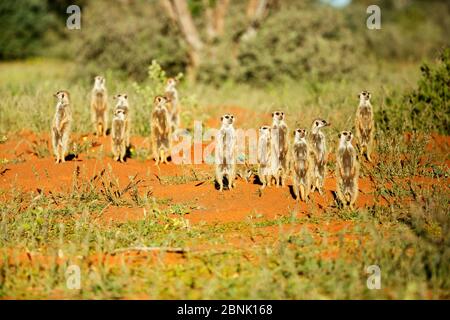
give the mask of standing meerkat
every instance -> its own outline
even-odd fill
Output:
[[[262,184],[262,188],[263,190],[266,186],[270,186],[272,177],[271,156],[271,126],[263,126],[259,128],[258,149],[258,177]]]
[[[170,115],[168,110],[166,106],[167,101],[165,97],[161,96],[156,96],[154,99],[154,107],[152,112],[151,121],[151,137],[153,153],[154,157],[156,161],[155,165],[157,165],[161,162],[166,164],[168,161],[168,157],[171,151],[171,134]]]
[[[111,133],[113,158],[116,161],[124,162],[124,158],[126,153],[125,129],[125,125],[126,117],[124,111],[121,109],[117,109],[114,114],[112,122],[112,128]]]
[[[126,147],[130,147],[130,140],[131,122],[130,107],[129,109],[128,95],[126,94],[118,94],[113,97],[116,101],[117,100],[115,108],[115,112],[119,109],[123,110],[123,111],[125,118],[125,143]]]
[[[372,149],[374,136],[374,120],[373,109],[371,103],[370,104],[371,93],[367,91],[363,91],[357,95],[360,100],[355,119],[355,127],[356,135],[359,151],[363,154],[365,153],[366,158],[370,162],[372,161],[371,156]]]
[[[168,101],[168,110],[170,114],[170,120],[173,134],[176,134],[179,128],[180,124],[180,116],[178,92],[176,86],[178,82],[175,78],[168,78],[166,84],[165,91],[165,95]]]
[[[276,186],[280,186],[280,179],[283,187],[285,183],[286,176],[289,170],[288,151],[289,146],[288,143],[288,128],[285,122],[284,112],[278,111],[272,112],[272,128],[271,132],[272,136],[271,141],[271,158],[272,174],[276,181]]]
[[[307,133],[305,129],[296,129],[294,132],[294,141],[292,151],[293,185],[293,189],[295,196],[297,200],[307,201],[308,196],[311,188],[310,183],[310,150],[309,145],[307,141]]]
[[[359,169],[356,157],[356,151],[352,144],[352,140],[353,134],[349,131],[343,131],[338,135],[339,141],[336,156],[336,160],[337,194],[339,199],[344,206],[345,207],[349,206],[353,210],[358,194],[358,183]]]
[[[65,162],[65,156],[68,150],[68,146],[71,129],[72,119],[72,114],[70,106],[70,97],[68,91],[59,91],[54,95],[57,99],[56,109],[52,124],[52,143],[53,149],[56,159],[56,163]]]
[[[312,178],[312,187],[311,191],[314,192],[316,188],[320,194],[323,194],[323,186],[326,170],[327,157],[326,138],[324,134],[321,129],[330,125],[331,124],[322,119],[317,119],[313,121],[310,137],[311,154],[313,166],[311,174]]]
[[[101,76],[95,76],[94,86],[91,93],[91,111],[92,119],[95,129],[97,136],[106,136],[107,123],[108,103],[107,90],[105,84],[105,78]]]
[[[223,182],[224,176],[227,176],[229,190],[235,187],[236,167],[236,148],[237,136],[233,125],[235,120],[234,116],[226,113],[221,119],[222,125],[216,136],[215,156],[216,172],[216,179],[219,185],[219,190],[223,191],[224,184]]]

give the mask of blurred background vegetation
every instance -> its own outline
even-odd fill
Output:
[[[397,81],[397,89],[380,87],[388,74],[401,73],[405,66],[413,65],[417,72],[406,78],[416,84],[420,66],[425,61],[432,63],[439,60],[445,48],[449,46],[450,4],[448,0],[310,0],[298,1],[264,0],[59,0],[1,0],[0,5],[0,60],[13,60],[37,57],[50,57],[74,62],[75,67],[70,74],[71,79],[82,79],[87,87],[95,74],[102,74],[129,82],[142,82],[147,80],[149,64],[155,59],[169,75],[185,74],[184,85],[194,83],[198,93],[210,92],[217,97],[214,88],[220,88],[229,95],[239,91],[241,96],[250,96],[249,88],[262,92],[253,105],[270,99],[270,88],[277,87],[277,100],[292,105],[292,97],[283,98],[284,89],[313,91],[315,101],[299,101],[305,105],[315,104],[332,106],[341,95],[331,100],[326,98],[324,84],[334,80],[334,86],[327,88],[335,91],[343,81],[351,84],[351,90],[369,89],[375,91],[374,98],[380,97],[379,105],[390,108],[377,111],[382,127],[386,129],[401,126],[405,115],[416,115],[408,129],[414,129],[422,123],[430,124],[437,119],[435,114],[424,120],[423,116],[437,111],[444,120],[437,130],[448,133],[448,70],[444,68],[443,77],[429,77],[423,81],[441,81],[431,87],[443,87],[447,90],[428,94],[428,98]],[[369,30],[366,26],[367,6],[376,3],[381,9],[382,30]],[[68,30],[65,25],[69,15],[66,10],[72,3],[81,7],[81,30]],[[248,97],[236,102],[253,104]],[[430,102],[436,95],[439,100]],[[301,84],[304,89],[291,83]]]
[[[192,72],[198,80],[220,84],[224,79],[261,84],[286,78],[296,79],[313,76],[322,79],[364,70],[361,66],[381,60],[418,61],[436,54],[437,50],[449,44],[450,16],[450,3],[445,0],[388,0],[376,1],[354,0],[341,7],[329,5],[340,1],[311,0],[301,1],[264,0],[233,1],[229,0],[190,0],[186,2],[177,0],[76,0],[2,0],[0,6],[0,59],[17,59],[35,56],[55,56],[72,59],[83,64],[79,71],[93,75],[106,69],[118,70],[127,76],[139,80],[143,79],[152,60],[156,59],[169,74]],[[65,28],[65,22],[68,16],[65,9],[72,4],[80,5],[82,12],[82,29],[70,31]],[[382,16],[382,29],[374,31],[366,28],[366,7],[371,4],[380,5]]]

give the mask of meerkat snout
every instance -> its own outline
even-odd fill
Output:
[[[327,120],[320,119],[316,119],[314,122],[314,127],[318,129],[328,126],[332,125],[330,124],[332,123],[325,121]]]
[[[234,124],[235,119],[233,115],[227,114],[221,117],[222,124],[226,125],[230,125]]]
[[[344,131],[338,134],[338,138],[342,141],[351,142],[353,137],[353,135],[351,131]]]
[[[358,94],[358,98],[362,101],[369,101],[371,98],[371,93],[365,90],[363,91]]]
[[[295,141],[296,141],[306,138],[306,130],[304,129],[296,129],[294,132]]]
[[[284,120],[284,112],[280,111],[276,111],[272,113],[272,118],[275,120],[280,121]]]
[[[155,106],[155,107],[159,108],[164,105],[165,105],[166,101],[167,103],[167,98],[163,96],[156,96],[154,100]]]

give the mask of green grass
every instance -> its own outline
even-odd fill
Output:
[[[389,204],[378,204],[355,211],[342,210],[335,206],[300,216],[291,211],[275,219],[268,219],[250,209],[246,220],[235,222],[190,224],[186,217],[193,210],[198,209],[195,202],[176,203],[171,199],[156,198],[150,189],[138,189],[140,181],[131,177],[127,184],[121,186],[110,168],[92,178],[80,169],[75,169],[73,183],[63,192],[42,193],[0,188],[0,298],[109,298],[144,297],[159,299],[450,299],[450,225],[448,188],[443,186],[448,176],[448,166],[435,163],[437,155],[425,151],[428,135],[413,135],[411,144],[386,132],[377,136],[378,167],[362,167],[362,175],[372,177],[375,184],[375,197],[389,199]],[[292,83],[261,89],[227,83],[220,89],[202,85],[181,87],[196,99],[198,106],[188,117],[200,116],[208,105],[237,105],[259,112],[281,109],[287,110],[290,125],[308,126],[313,117],[319,116],[329,119],[333,124],[329,137],[340,130],[352,126],[357,94],[363,88],[373,91],[375,108],[382,108],[385,99],[394,99],[405,89],[412,87],[417,77],[416,67],[390,65],[383,68],[383,76],[371,69],[359,79],[347,79],[340,82],[308,83]],[[72,93],[76,133],[90,132],[88,101],[90,82],[86,79],[71,82],[70,71],[73,66],[55,61],[32,61],[25,63],[0,64],[0,129],[0,138],[25,128],[37,132],[47,132],[54,107],[52,93],[65,87]],[[133,85],[120,80],[114,82],[112,73],[106,73],[110,93],[129,91],[136,126],[134,134],[148,135],[149,99],[133,93]],[[165,263],[166,252],[139,255],[134,262],[127,261],[127,255],[114,253],[119,249],[138,246],[190,249],[179,257],[180,261]],[[146,217],[139,221],[99,222],[109,206],[145,209]],[[161,185],[173,185],[210,181],[210,174],[186,167],[185,173],[180,176],[158,175]],[[81,290],[69,290],[66,285],[66,268],[74,264],[81,268]],[[368,275],[365,270],[370,265],[380,265],[382,290],[369,290],[366,285]],[[437,183],[427,189],[411,181],[409,177],[431,175]],[[351,227],[335,232],[326,227],[337,223],[348,223]],[[47,150],[38,144],[33,149],[37,157],[47,157]],[[241,236],[242,246],[230,245],[237,236]],[[259,118],[245,126],[261,125]],[[117,257],[116,263],[109,264],[107,257]],[[83,153],[88,146],[79,146],[79,152]],[[6,164],[15,164],[1,162],[0,173]],[[137,157],[145,160],[146,154]]]

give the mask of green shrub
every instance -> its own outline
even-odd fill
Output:
[[[132,76],[139,81],[147,76],[147,66],[155,59],[171,74],[175,74],[184,70],[189,62],[185,47],[177,30],[163,14],[163,10],[157,2],[143,2],[139,1],[127,2],[115,0],[113,1],[90,1],[83,13],[82,28],[80,32],[74,33],[72,38],[76,43],[76,54],[79,63],[83,65],[82,72],[91,77],[99,73],[104,73],[106,69],[120,70],[127,76]]]
[[[399,105],[394,104],[377,112],[378,122],[383,130],[389,130],[401,129],[406,130],[423,130],[427,131],[432,130],[446,135],[450,134],[450,108],[449,104],[450,90],[450,48],[446,48],[441,54],[437,62],[432,65],[425,63],[421,66],[421,72],[422,76],[418,83],[418,87],[414,90],[404,96]],[[387,101],[389,106],[391,101]]]
[[[332,77],[339,77],[355,68],[357,59],[362,53],[358,38],[353,37],[343,12],[319,3],[312,3],[290,2],[282,5],[268,16],[261,25],[254,37],[241,41],[234,62],[229,50],[226,55],[219,56],[213,65],[207,61],[202,67],[200,74],[201,79],[209,82],[223,79],[226,75],[237,81],[263,83],[282,80],[286,78],[297,79],[311,76],[321,79]],[[231,48],[233,43],[227,43],[225,47]],[[230,17],[230,20],[239,19]]]
[[[42,38],[46,31],[53,21],[53,17],[47,14],[47,6],[46,1],[36,0],[23,0],[19,1],[1,0],[0,5],[0,60],[23,58],[37,54],[42,47]]]

